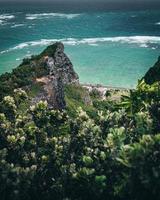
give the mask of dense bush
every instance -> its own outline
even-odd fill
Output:
[[[119,200],[126,199],[133,200],[151,199],[158,200],[160,197],[159,188],[160,184],[159,180],[160,156],[160,136],[155,130],[155,120],[149,104],[150,100],[142,95],[144,101],[140,110],[132,112],[128,112],[128,108],[116,109],[108,109],[108,108],[97,110],[97,117],[92,119],[81,108],[77,108],[76,114],[74,118],[69,117],[65,111],[61,112],[48,109],[46,102],[40,102],[36,105],[31,107],[25,112],[21,112],[20,108],[21,104],[27,101],[27,94],[22,90],[19,89],[14,91],[13,96],[7,96],[3,98],[0,104],[0,194],[2,200],[11,199],[29,200],[36,199],[50,200],[51,199],[71,199],[75,200],[102,199],[115,199]],[[141,92],[139,87],[135,92]],[[155,100],[151,94],[152,102]]]

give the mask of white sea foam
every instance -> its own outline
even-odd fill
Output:
[[[140,44],[140,47],[147,48],[149,46],[146,44]]]
[[[13,28],[25,26],[25,24],[15,24],[10,27]]]
[[[22,43],[14,47],[4,51],[1,51],[0,54],[1,54],[12,51],[26,48],[30,47],[39,46],[46,46],[51,44],[55,42],[61,42],[65,44],[66,45],[72,45],[70,46],[85,44],[95,46],[101,43],[105,44],[103,43],[107,42],[112,43],[133,44],[135,44],[139,46],[140,47],[147,48],[149,45],[160,44],[160,37],[158,36],[131,36],[127,37],[111,37],[93,38],[88,38],[78,39],[74,38],[60,39],[44,39]]]
[[[79,16],[81,14],[71,14],[57,13],[42,13],[40,14],[28,14],[26,15],[26,19],[31,20],[41,19],[55,17],[64,18],[71,19]]]
[[[23,43],[19,44],[20,45],[13,47],[15,48],[10,48],[14,50],[18,49],[22,49],[29,46],[27,43]]]
[[[8,20],[10,20],[16,17],[14,15],[4,14],[5,15],[0,15],[0,25],[6,25]]]
[[[15,16],[14,15],[4,14],[5,15],[0,15],[0,19],[3,20],[7,20],[15,18]]]

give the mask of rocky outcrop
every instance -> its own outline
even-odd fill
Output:
[[[55,43],[42,52],[40,60],[42,61],[40,63],[48,69],[48,75],[36,79],[37,82],[39,82],[43,83],[43,89],[39,95],[32,99],[32,102],[36,103],[40,100],[46,100],[48,103],[50,107],[61,110],[65,108],[66,107],[64,91],[64,85],[69,84],[79,84],[79,79],[77,73],[74,71],[73,66],[70,60],[64,52],[64,47],[62,43]]]
[[[65,109],[66,105],[64,91],[64,83],[63,85],[61,77],[55,76],[44,76],[46,77],[38,78],[37,77],[36,82],[43,83],[43,86],[41,90],[38,95],[35,96],[32,100],[32,104],[35,104],[41,100],[46,101],[48,102],[48,106],[51,108],[62,110]]]
[[[147,84],[153,84],[155,82],[160,81],[160,58],[159,56],[158,60],[153,67],[150,68],[146,74],[145,73],[144,79]]]
[[[73,66],[70,60],[64,52],[64,45],[61,43],[56,43],[56,49],[54,54],[55,55],[51,57],[49,56],[45,56],[46,61],[48,69],[49,69],[49,74],[52,76],[57,76],[58,73],[59,75],[62,79],[63,84],[78,83],[79,83],[79,79],[77,73],[74,71]]]

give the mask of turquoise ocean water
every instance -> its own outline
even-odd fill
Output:
[[[65,51],[72,61],[82,83],[93,83],[102,84],[110,86],[131,87],[131,88],[135,87],[137,80],[141,78],[144,74],[155,62],[160,54],[160,9],[130,10],[105,10],[105,8],[100,10],[66,9],[66,8],[58,10],[53,6],[47,5],[39,7],[31,5],[30,6],[18,5],[11,6],[7,5],[0,5],[0,74],[10,71],[20,63],[24,57],[29,56],[33,54],[37,54],[41,51],[48,45],[56,41],[62,41],[65,46]]]

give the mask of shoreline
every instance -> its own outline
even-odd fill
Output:
[[[99,84],[84,83],[80,83],[81,86],[90,89],[88,88],[94,89],[94,88],[98,89],[111,90],[128,90],[126,91],[130,90],[134,90],[136,88],[129,88],[114,86],[110,86]]]
[[[116,101],[120,101],[122,95],[124,95],[128,94],[131,89],[129,88],[118,87],[108,86],[103,85],[99,84],[81,84],[80,82],[80,84],[83,88],[87,89],[89,93],[95,90],[98,91],[99,95],[100,94],[102,100],[106,100],[106,93],[109,92],[111,94],[110,99],[114,101],[114,100]]]

